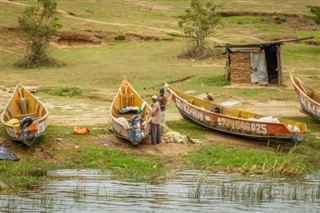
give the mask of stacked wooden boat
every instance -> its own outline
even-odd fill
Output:
[[[111,105],[110,112],[111,117],[112,129],[115,135],[121,138],[123,138],[129,141],[134,145],[138,145],[144,139],[150,136],[151,121],[151,117],[149,114],[151,108],[132,87],[127,80],[123,80],[117,93]]]
[[[12,140],[19,141],[27,145],[27,146],[31,146],[36,139],[47,132],[47,124],[48,110],[43,103],[26,89],[23,85],[19,83],[16,87],[14,91],[13,95],[11,99],[3,111],[1,115],[1,121],[5,127],[8,134]]]
[[[301,106],[303,111],[307,114],[319,120],[320,120],[320,92],[317,90],[306,84],[298,78],[291,75],[290,77],[299,100]]]
[[[189,120],[195,123],[211,129],[232,134],[254,138],[269,140],[281,140],[288,141],[294,144],[299,143],[303,140],[306,134],[307,128],[304,123],[282,119],[278,119],[244,111],[230,108],[209,102],[190,95],[182,91],[175,89],[168,85],[167,84],[166,88],[180,113],[184,119]]]

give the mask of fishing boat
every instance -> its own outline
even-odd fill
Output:
[[[253,113],[221,106],[205,100],[200,99],[166,85],[167,90],[183,118],[208,128],[219,131],[236,135],[245,136],[247,137],[272,141],[287,141],[291,144],[296,144],[302,142],[306,134],[307,128],[305,124],[299,122],[269,117]]]
[[[319,120],[320,120],[320,92],[317,90],[307,85],[298,78],[293,76],[294,75],[290,75],[291,80],[298,97],[299,101],[303,111],[304,112],[308,115],[309,115]]]
[[[149,113],[151,110],[151,108],[132,87],[127,80],[123,80],[117,93],[111,105],[110,112],[111,117],[112,129],[115,135],[119,137],[127,140],[131,142],[135,146],[139,144],[144,139],[150,136],[151,124],[151,117]]]
[[[28,146],[32,145],[36,139],[42,135],[46,134],[47,128],[47,124],[48,110],[43,103],[26,89],[23,85],[19,83],[16,87],[10,101],[9,102],[3,111],[1,115],[1,121],[4,125],[8,134],[12,140],[21,142]]]

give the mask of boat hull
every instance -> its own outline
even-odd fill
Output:
[[[181,110],[179,110],[180,113],[183,118],[187,120],[210,129],[229,134],[237,135],[245,137],[248,137],[256,139],[274,140],[275,141],[281,140],[290,142],[295,143],[300,143],[304,140],[305,136],[306,135],[290,136],[277,136],[271,135],[251,134],[240,130],[236,131],[231,128],[225,128],[218,125],[207,125],[198,120]]]
[[[145,133],[143,136],[138,139],[132,140],[131,136],[130,138],[129,135],[131,130],[130,129],[126,129],[114,119],[112,119],[112,130],[115,135],[120,138],[129,141],[132,145],[136,146],[140,143],[145,139],[149,137],[150,137],[150,127],[151,123],[147,124],[146,128]]]
[[[24,87],[20,84],[18,84],[12,97],[10,101],[4,110],[1,115],[1,121],[5,127],[7,133],[11,140],[16,141],[23,143],[27,146],[31,146],[39,137],[46,134],[47,130],[47,125],[48,111],[44,104],[34,96]],[[7,120],[12,118],[17,117],[23,118],[24,116],[20,113],[16,104],[17,100],[17,94],[19,89],[23,92],[28,99],[33,105],[27,109],[29,112],[32,107],[35,116],[40,116],[35,118],[32,124],[33,128],[30,132],[27,137],[25,137],[22,130],[19,126],[17,127],[7,124]],[[10,113],[9,109],[16,112],[14,113]],[[26,116],[31,115],[30,114],[24,115]]]
[[[305,137],[305,132],[290,132],[283,124],[275,123],[253,121],[216,113],[206,110],[200,108],[191,104],[186,100],[181,98],[177,95],[172,90],[168,89],[169,92],[178,110],[183,118],[210,129],[215,130],[226,133],[231,134],[248,137],[256,139],[270,140],[274,140],[276,141],[281,140],[290,142],[294,143],[300,143]]]
[[[132,145],[136,146],[140,143],[145,139],[149,137],[151,132],[151,116],[148,114],[151,110],[150,106],[147,104],[125,79],[121,84],[119,90],[116,95],[111,105],[110,113],[111,119],[112,130],[114,134],[118,137],[129,141]],[[125,122],[137,115],[138,114],[120,115],[119,116],[118,111],[124,107],[138,106],[141,108],[143,104],[144,106],[140,115],[144,118],[143,127],[143,131],[139,132],[142,134],[137,134],[132,126],[124,126],[123,123],[119,122],[119,118],[125,118]]]
[[[10,139],[14,141],[18,141],[23,143],[28,146],[31,146],[36,140],[38,138],[41,136],[46,134],[47,132],[47,119],[44,119],[44,120],[38,123],[36,131],[32,131],[30,132],[30,136],[27,138],[23,137],[23,134],[21,133],[17,133],[13,127],[9,126],[5,126],[8,136],[9,134]]]
[[[298,78],[291,76],[291,80],[293,84],[294,88],[299,100],[302,110],[308,115],[318,120],[320,120],[320,104],[311,98],[302,90],[301,85],[300,87],[298,86],[299,82],[300,81],[302,85],[302,83]],[[315,90],[306,85],[313,93]]]

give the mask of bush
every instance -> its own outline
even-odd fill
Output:
[[[56,65],[61,65],[56,60],[48,55],[46,51],[49,42],[49,38],[56,33],[56,32],[61,26],[58,22],[58,18],[55,16],[57,4],[54,0],[38,0],[38,3],[42,6],[34,6],[28,7],[18,19],[19,25],[24,35],[27,45],[26,52],[24,56],[14,64],[17,66],[25,68],[33,68],[41,66]]]
[[[313,20],[314,18],[315,23],[320,24],[320,7],[312,6],[311,8],[310,6],[310,11],[313,15],[314,14]]]
[[[205,39],[210,35],[215,32],[216,28],[220,23],[220,17],[217,12],[218,5],[211,0],[191,0],[190,8],[185,10],[185,14],[179,16],[180,20],[179,22],[179,26],[184,29],[184,32],[187,37],[190,38],[193,45],[191,45],[190,53],[193,58],[204,58],[208,51],[208,48],[205,48]]]

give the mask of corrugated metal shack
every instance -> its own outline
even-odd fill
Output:
[[[306,38],[282,40],[271,42],[261,43],[257,44],[237,45],[228,44],[224,47],[226,47],[227,62],[226,60],[226,80],[232,84],[256,84],[268,86],[271,85],[280,86],[282,81],[282,67],[281,63],[282,59],[282,51],[281,46],[286,42],[290,42],[309,39],[313,37],[309,37]]]
[[[232,84],[253,84],[268,85],[272,83],[279,86],[281,85],[282,74],[281,63],[281,42],[277,43],[266,43],[260,44],[238,45],[226,45],[227,55],[226,76],[228,81]]]

